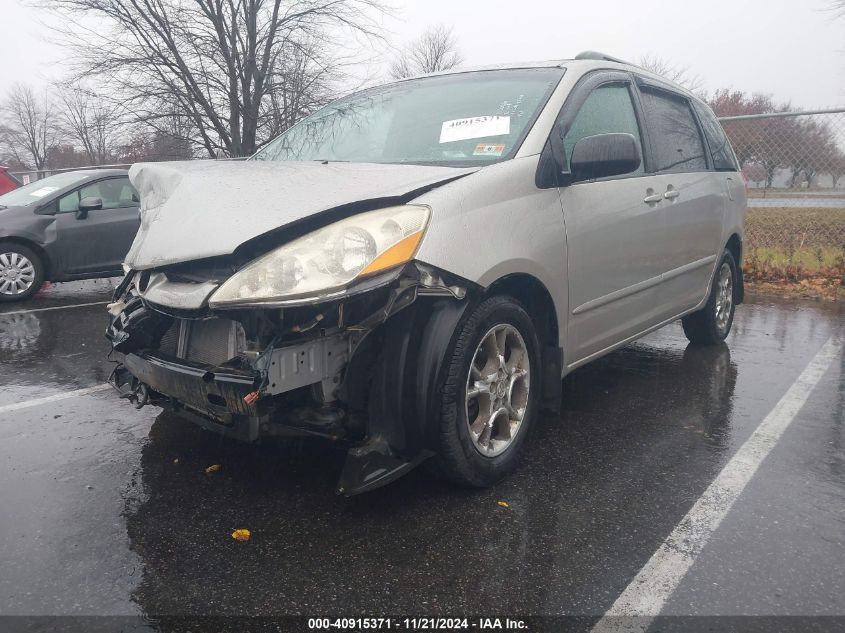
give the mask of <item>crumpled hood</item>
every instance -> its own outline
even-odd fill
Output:
[[[130,179],[141,196],[141,226],[125,261],[132,269],[144,269],[232,253],[243,242],[313,214],[355,202],[403,196],[420,189],[472,172],[477,169],[406,165],[346,163],[237,161],[188,161],[163,163],[139,163],[130,168]]]

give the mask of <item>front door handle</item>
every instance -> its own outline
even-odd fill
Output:
[[[668,200],[676,199],[680,196],[680,192],[671,185],[669,185],[666,192],[663,195],[664,198]]]
[[[655,204],[660,202],[664,197],[659,193],[654,193],[653,189],[649,188],[646,193],[648,195],[644,198],[643,202],[649,204]]]

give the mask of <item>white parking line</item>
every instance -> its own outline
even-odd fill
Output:
[[[593,632],[644,631],[660,612],[710,538],[761,464],[808,399],[809,395],[835,359],[839,358],[843,350],[842,342],[831,337],[810,362],[798,378],[711,484],[602,618],[594,625]]]
[[[110,389],[112,386],[106,383],[53,395],[36,399],[20,402],[0,406],[0,414],[63,400]]]
[[[0,312],[0,316],[9,315],[13,315],[37,312],[75,308],[99,305],[105,305],[110,302],[104,301],[99,302],[95,302],[78,304],[63,305],[32,309],[7,312]]]

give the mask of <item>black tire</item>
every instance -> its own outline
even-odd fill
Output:
[[[538,340],[531,318],[521,304],[509,296],[495,296],[483,301],[459,327],[453,344],[446,356],[446,379],[441,393],[439,415],[439,447],[437,464],[441,473],[454,482],[475,487],[489,486],[504,477],[516,467],[538,409],[542,381]],[[507,447],[494,456],[484,455],[471,438],[467,415],[467,387],[471,363],[484,337],[499,325],[513,327],[522,339],[508,335],[508,341],[524,344],[528,359],[528,387],[523,416]],[[512,387],[512,392],[525,387],[523,382],[520,387]],[[497,419],[496,425],[511,423]]]
[[[722,255],[713,278],[707,301],[703,308],[682,318],[682,324],[685,335],[691,343],[702,345],[715,345],[724,341],[730,331],[734,315],[738,294],[738,271],[736,262],[730,251],[725,250]],[[730,305],[727,315],[727,319],[720,322],[717,312],[717,305],[720,294],[720,277],[723,266],[728,266],[730,273]]]
[[[12,242],[0,242],[0,259],[4,254],[8,257],[16,254],[25,258],[30,262],[34,271],[34,277],[32,282],[27,289],[22,292],[14,294],[8,294],[8,292],[3,292],[3,284],[4,280],[0,278],[0,303],[24,301],[30,298],[40,289],[44,282],[45,272],[43,263],[40,257],[31,249],[25,246]],[[0,261],[0,276],[2,276],[2,261]]]

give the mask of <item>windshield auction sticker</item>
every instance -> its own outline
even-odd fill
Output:
[[[443,143],[494,136],[506,135],[510,133],[510,116],[491,115],[466,118],[446,121],[442,123],[439,143]]]

